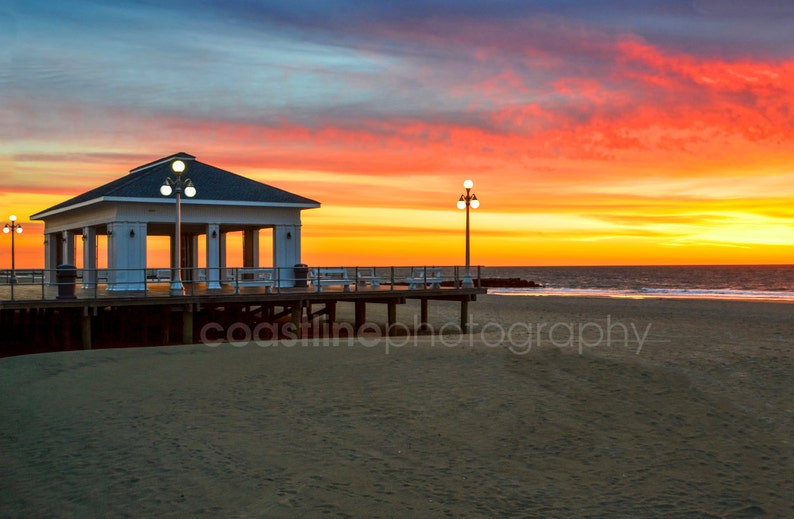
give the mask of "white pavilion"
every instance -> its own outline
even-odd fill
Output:
[[[31,220],[43,220],[45,225],[45,270],[51,279],[59,264],[75,264],[75,239],[82,239],[83,288],[93,288],[97,281],[97,235],[107,235],[107,262],[108,290],[145,290],[147,274],[147,236],[170,236],[170,268],[174,269],[175,223],[175,198],[160,195],[160,189],[166,178],[172,175],[171,164],[180,159],[186,166],[182,176],[191,180],[197,191],[195,198],[182,198],[181,261],[187,275],[198,265],[199,240],[204,239],[206,283],[209,289],[220,288],[226,266],[226,239],[228,233],[243,232],[243,267],[254,268],[260,267],[259,248],[259,230],[272,229],[272,268],[287,269],[301,263],[301,210],[321,207],[319,202],[261,183],[198,161],[194,156],[182,152],[136,167],[123,177],[91,190],[31,216]]]

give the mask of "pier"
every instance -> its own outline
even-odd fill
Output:
[[[392,335],[410,328],[397,320],[397,307],[411,300],[419,301],[419,331],[428,324],[430,301],[460,302],[460,330],[465,331],[469,324],[469,303],[487,290],[480,287],[479,269],[472,288],[462,287],[462,267],[388,267],[368,268],[346,267],[332,270],[352,273],[350,279],[323,282],[319,273],[330,269],[312,269],[305,279],[284,278],[256,279],[249,269],[229,269],[228,281],[218,289],[207,288],[207,283],[188,281],[183,297],[170,294],[168,279],[156,279],[157,269],[148,269],[144,290],[111,290],[102,280],[104,272],[74,271],[79,277],[64,283],[59,274],[36,270],[19,271],[16,284],[4,276],[0,282],[0,356],[63,350],[256,340],[296,339],[315,337],[345,337],[364,332]],[[368,323],[366,310],[372,305],[386,305],[386,323]],[[337,309],[340,304],[352,304],[353,322],[337,322]],[[88,285],[81,283],[81,279],[92,280]]]
[[[385,305],[387,318],[378,331],[389,336],[406,330],[397,320],[397,306],[418,299],[421,317],[415,328],[427,328],[429,301],[461,302],[460,331],[468,328],[468,304],[486,291],[472,281],[467,252],[466,267],[450,266],[368,267],[306,266],[302,259],[302,211],[320,208],[319,202],[196,160],[196,156],[181,152],[129,169],[129,173],[30,216],[44,222],[44,269],[22,270],[0,271],[0,356],[46,351],[189,343],[311,337],[344,334],[348,336],[374,331],[367,320],[367,305]],[[149,264],[150,237],[168,238],[170,264]],[[232,234],[240,237],[242,266],[229,267]],[[353,304],[354,317],[337,327],[338,305]],[[260,258],[260,240],[269,241],[272,257]]]

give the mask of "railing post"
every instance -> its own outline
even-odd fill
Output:
[[[394,291],[395,289],[395,280],[394,273],[395,275],[395,270],[394,266],[390,266],[390,291]]]

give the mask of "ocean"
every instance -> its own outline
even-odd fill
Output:
[[[542,284],[543,288],[489,288],[489,294],[512,295],[550,295],[649,298],[686,298],[709,299],[764,300],[794,302],[794,265],[738,265],[734,266],[626,266],[598,267],[482,267],[481,274],[483,278],[520,278]]]

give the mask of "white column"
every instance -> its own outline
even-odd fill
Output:
[[[300,245],[301,241],[300,231],[301,227],[298,225],[276,225],[273,231],[273,262],[274,268],[278,269],[281,278],[288,280],[284,284],[288,286],[292,286],[292,270],[295,264],[301,263],[301,249]]]
[[[227,263],[227,233],[221,233],[219,237],[219,241],[218,245],[219,251],[219,264],[221,276],[221,280],[226,279],[227,275],[226,271]]]
[[[147,226],[145,222],[115,222],[108,225],[108,290],[125,291],[131,291],[146,290],[146,276]]]
[[[45,281],[47,284],[56,282],[55,271],[58,264],[60,242],[58,233],[47,233],[45,236]]]
[[[85,289],[91,289],[95,288],[97,279],[97,263],[96,259],[97,253],[97,246],[96,229],[93,227],[84,227],[82,235],[83,243],[83,283],[82,287]]]
[[[220,232],[220,226],[217,224],[208,224],[206,234],[206,244],[205,248],[206,252],[207,284],[207,289],[221,289],[220,280],[220,243],[221,239]]]
[[[62,259],[64,264],[75,265],[75,252],[74,233],[71,231],[62,231]]]
[[[107,227],[107,290],[116,290],[116,270],[118,262],[117,255],[118,257],[116,243],[118,226],[113,223],[108,223]]]

